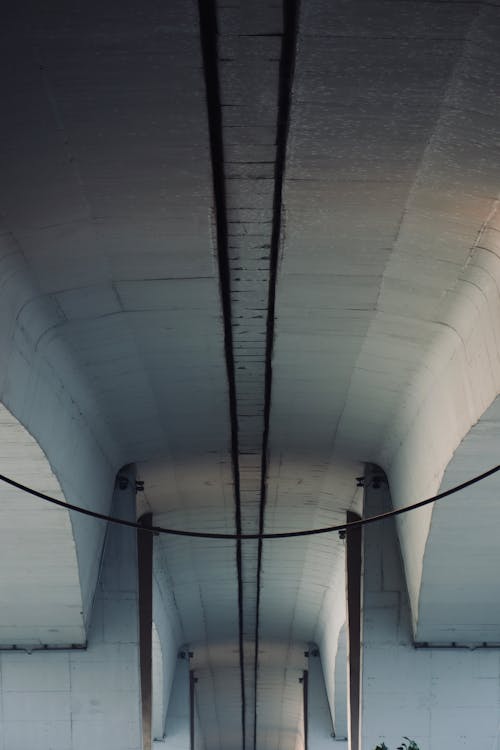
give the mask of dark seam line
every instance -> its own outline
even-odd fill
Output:
[[[276,157],[274,173],[274,184],[272,230],[270,249],[270,266],[266,336],[265,382],[264,427],[262,443],[258,549],[257,564],[257,577],[254,662],[254,715],[253,750],[257,750],[257,725],[258,665],[260,617],[260,605],[263,540],[267,494],[268,450],[272,387],[272,360],[274,340],[276,289],[282,225],[282,198],[291,105],[299,11],[299,0],[283,0],[283,28],[279,74],[279,90],[276,143]]]
[[[139,652],[141,692],[142,726],[143,750],[151,750],[152,746],[152,626],[153,621],[152,612],[153,602],[152,598],[153,586],[153,538],[152,534],[141,530],[137,530],[137,553],[139,616]],[[146,513],[138,521],[146,527],[152,527],[152,513]]]
[[[361,597],[362,553],[362,529],[358,527],[350,528],[346,535],[346,562],[347,584],[347,617],[349,652],[348,679],[349,710],[348,723],[351,750],[359,750],[360,706],[361,654]],[[359,516],[351,511],[347,511],[346,521],[350,523],[359,520]]]
[[[231,435],[231,450],[234,485],[235,513],[235,526],[237,535],[242,534],[239,463],[238,423],[232,331],[230,271],[228,252],[227,209],[224,176],[224,150],[223,146],[220,86],[218,68],[217,22],[215,0],[198,0],[201,42],[206,91],[206,96],[216,220],[217,251],[220,291],[223,316],[226,369],[228,381]],[[246,720],[243,608],[242,543],[240,539],[236,539],[236,560],[238,587],[239,649],[241,706],[242,750],[246,749]]]

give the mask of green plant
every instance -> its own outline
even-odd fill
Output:
[[[401,742],[403,743],[399,746],[398,746],[397,750],[419,750],[418,746],[417,745],[414,740],[411,740],[407,737],[403,737],[404,740],[407,740],[407,742]]]
[[[402,743],[398,746],[397,750],[419,750],[418,746],[414,740],[411,740],[407,737],[403,737]],[[382,742],[382,743],[376,746],[373,750],[390,750],[385,743],[386,742]]]

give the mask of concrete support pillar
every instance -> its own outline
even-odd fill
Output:
[[[344,742],[344,745],[336,744],[336,750],[347,746],[348,728],[348,682],[347,633],[346,626],[343,626],[339,635],[335,665],[334,717],[333,715],[335,738],[338,743]]]
[[[346,537],[346,568],[347,600],[347,624],[348,636],[347,640],[348,662],[348,732],[350,750],[360,750],[360,695],[361,673],[361,573],[362,565],[362,532],[360,527],[355,527],[347,530]],[[359,517],[355,513],[347,512],[347,523],[354,523]]]
[[[338,750],[339,746],[334,740],[334,732],[328,699],[326,691],[320,654],[316,646],[310,646],[308,653],[308,668],[305,677],[304,687],[306,692],[304,707],[305,711],[306,746],[307,750]]]
[[[100,574],[94,602],[86,650],[15,652],[3,652],[0,656],[1,691],[0,750],[88,750],[92,748],[107,750],[142,750],[141,731],[138,641],[138,600],[136,532],[110,523],[107,532]],[[129,520],[135,520],[135,478],[133,470],[122,472],[123,480],[115,491],[112,511],[114,515]]]
[[[142,738],[143,750],[151,750],[152,744],[153,684],[152,674],[153,670],[152,659],[153,611],[153,534],[147,531],[139,530],[137,534],[138,558],[139,604],[139,641],[142,711]],[[141,522],[145,529],[150,528],[152,524],[152,514],[147,513],[141,518]]]
[[[498,650],[416,649],[413,644],[407,593],[394,521],[390,520],[363,527],[362,675],[361,702],[361,750],[371,750],[383,740],[390,750],[399,745],[403,736],[414,739],[421,750],[435,750],[457,748],[461,750],[498,749],[500,724],[500,656]],[[374,487],[368,476],[365,485],[365,515],[370,516],[389,510],[391,506],[388,487],[383,483]]]
[[[162,743],[155,742],[153,747],[157,746],[169,750],[192,750],[192,744],[194,729],[192,718],[192,707],[193,699],[190,672],[189,653],[181,650],[177,660],[167,713],[165,728],[165,737]]]

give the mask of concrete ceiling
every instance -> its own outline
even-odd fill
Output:
[[[145,484],[139,510],[153,512],[156,523],[181,528],[242,533],[315,527],[343,521],[347,510],[361,511],[361,494],[355,483],[365,461],[380,463],[389,473],[396,502],[408,501],[408,453],[423,405],[472,326],[475,302],[465,288],[474,285],[490,300],[499,294],[482,254],[495,255],[494,215],[500,175],[498,152],[498,36],[500,14],[495,3],[382,2],[308,0],[301,4],[274,2],[197,4],[193,2],[96,3],[79,6],[17,4],[9,9],[2,31],[3,105],[0,145],[0,203],[2,230],[25,260],[23,273],[52,311],[32,346],[48,360],[56,341],[91,395],[72,398],[81,416],[94,409],[90,431],[114,468],[134,461]],[[270,750],[295,750],[303,744],[301,677],[304,650],[311,641],[320,645],[328,695],[333,706],[337,644],[345,617],[344,545],[337,537],[242,543],[162,538],[155,541],[156,600],[167,613],[168,626],[157,621],[158,639],[168,630],[172,652],[185,643],[194,651],[199,718],[206,750],[261,747]],[[457,422],[434,464],[418,444],[422,480],[409,493],[435,487],[460,440],[496,394],[495,378]],[[429,519],[402,532],[410,592],[417,610]],[[69,544],[65,565],[75,552]]]

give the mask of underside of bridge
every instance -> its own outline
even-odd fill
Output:
[[[496,0],[85,0],[20,0],[2,8],[0,156],[0,474],[86,510],[162,527],[227,535],[226,539],[139,533],[47,502],[0,483],[0,750],[261,750],[367,750],[411,736],[423,750],[497,748],[500,698],[499,474],[450,499],[362,531],[269,539],[266,534],[320,528],[404,506],[465,481],[499,463],[500,423],[500,3]]]

